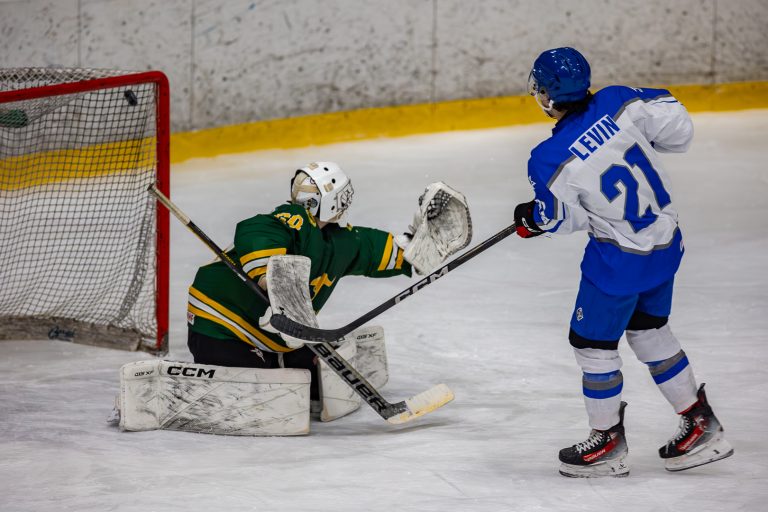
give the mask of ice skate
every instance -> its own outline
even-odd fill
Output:
[[[559,453],[561,464],[559,471],[563,476],[586,478],[610,476],[615,477],[626,477],[630,473],[626,461],[628,452],[623,423],[626,402],[621,402],[619,414],[620,420],[618,424],[607,430],[592,430],[587,440],[567,448],[562,449]]]
[[[667,444],[659,449],[659,454],[665,461],[665,468],[669,471],[679,471],[692,468],[728,457],[735,452],[724,436],[724,431],[720,423],[713,413],[708,403],[704,389],[703,383],[698,390],[698,401],[686,411],[682,413],[678,431],[673,438],[669,440]]]

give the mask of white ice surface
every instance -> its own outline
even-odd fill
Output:
[[[313,423],[311,436],[296,438],[241,438],[162,431],[125,434],[105,423],[117,390],[119,365],[148,356],[55,342],[0,342],[0,511],[305,511],[622,511],[758,511],[768,502],[768,174],[768,110],[694,115],[697,135],[689,154],[665,156],[688,250],[677,278],[672,324],[737,453],[728,460],[677,474],[666,473],[656,451],[676,429],[677,419],[641,365],[622,341],[631,475],[627,479],[571,480],[557,474],[557,450],[585,438],[588,431],[581,395],[581,377],[567,340],[568,324],[577,288],[585,235],[525,241],[513,236],[377,318],[387,333],[391,378],[382,393],[397,402],[440,382],[450,385],[457,400],[412,424],[393,427],[367,408],[331,424]],[[443,180],[466,194],[472,209],[476,244],[510,224],[513,206],[531,195],[524,171],[530,148],[548,135],[548,124],[370,141],[197,160],[174,168],[171,194],[180,207],[220,245],[230,244],[235,221],[270,209],[286,198],[293,169],[311,160],[336,160],[349,172],[356,189],[351,222],[400,232],[407,225],[421,190],[430,181]],[[212,260],[209,251],[172,218],[171,359],[192,360],[185,346],[185,291],[198,265]],[[414,282],[404,277],[385,280],[345,278],[320,316],[321,326],[336,327],[351,321]]]

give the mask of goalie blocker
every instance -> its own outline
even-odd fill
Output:
[[[290,368],[268,369],[225,367],[158,360],[128,363],[120,369],[120,393],[111,420],[119,422],[120,430],[137,431],[164,429],[227,435],[256,436],[291,436],[308,434],[310,430],[310,374],[309,370]],[[368,379],[379,388],[389,380],[383,330],[379,325],[360,329],[340,341],[337,352],[352,363]],[[319,361],[320,401],[316,417],[322,421],[333,421],[360,408],[361,402],[357,394],[324,363]]]

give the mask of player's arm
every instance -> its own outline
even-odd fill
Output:
[[[342,228],[332,225],[326,227],[333,242],[335,263],[339,269],[344,269],[340,275],[358,275],[372,277],[389,277],[402,274],[411,276],[411,266],[404,258],[404,251],[394,243],[394,236],[390,233],[376,229],[361,227],[352,227]],[[268,260],[268,272],[264,275],[270,297],[271,305],[259,319],[260,329],[281,337],[287,347],[294,349],[301,347],[304,341],[280,332],[271,325],[270,320],[273,313],[278,311],[303,324],[317,327],[311,299],[308,293],[308,286],[311,261],[303,256],[277,256]]]
[[[694,131],[692,121],[686,109],[668,90],[643,88],[641,89],[623,88],[623,94],[627,96],[633,95],[641,101],[633,101],[627,105],[626,110],[633,122],[658,152],[686,152],[692,140]]]
[[[418,206],[408,233],[394,237],[388,233],[385,241],[380,235],[364,236],[360,238],[362,243],[356,264],[351,267],[354,272],[360,272],[373,277],[388,277],[387,272],[398,271],[405,260],[419,275],[424,275],[444,262],[448,257],[467,246],[471,242],[472,225],[467,201],[463,194],[442,182],[436,182],[427,186],[423,194],[419,197]]]
[[[517,234],[523,238],[530,238],[546,233],[567,234],[588,228],[588,218],[586,213],[579,204],[577,194],[572,190],[565,188],[559,190],[557,195],[548,187],[552,172],[547,170],[559,167],[547,163],[534,151],[528,164],[528,176],[533,188],[534,200],[519,204],[514,211],[514,216]]]
[[[377,278],[404,275],[411,276],[412,272],[411,264],[404,257],[404,250],[396,241],[392,233],[372,228],[355,226],[351,228],[347,237],[349,241],[345,246],[351,255],[350,263],[346,270],[345,275],[357,275]]]

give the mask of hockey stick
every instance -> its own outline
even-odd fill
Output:
[[[414,294],[477,255],[515,232],[515,227],[514,223],[488,239],[482,242],[445,265],[436,270],[412,286],[391,298],[357,319],[342,327],[334,329],[322,329],[301,324],[280,313],[274,314],[270,319],[270,323],[278,330],[292,337],[315,342],[324,342],[338,340],[380,314]]]
[[[451,390],[444,384],[439,384],[402,402],[390,403],[347,361],[341,357],[329,343],[306,344],[315,353],[372,408],[383,418],[391,424],[405,423],[439,408],[452,400],[454,396]],[[220,258],[246,285],[264,301],[269,305],[269,299],[264,290],[233,260],[219,247],[153,184],[148,189],[158,200],[164,206]]]

